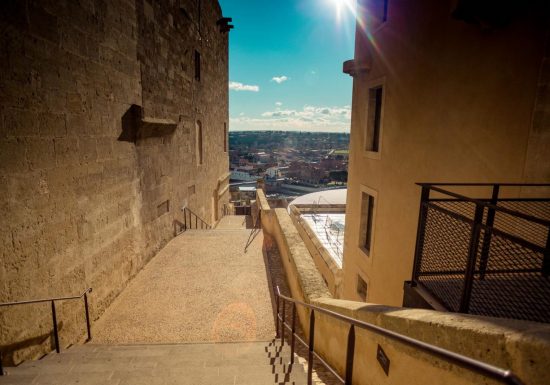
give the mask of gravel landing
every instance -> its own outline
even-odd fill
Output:
[[[250,237],[252,230],[217,230],[203,231],[198,230],[186,232],[172,240],[134,279],[94,326],[94,343],[113,344],[253,341],[266,341],[273,338],[275,330],[266,270],[262,253],[263,235],[261,231],[255,233],[255,237]]]

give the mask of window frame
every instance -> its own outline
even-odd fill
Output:
[[[385,103],[387,92],[386,80],[384,76],[383,78],[375,79],[367,82],[366,88],[367,92],[366,97],[366,105],[364,109],[365,117],[363,127],[363,140],[362,147],[364,156],[370,159],[381,159],[381,155],[383,146],[384,118]],[[377,89],[381,89],[381,97],[379,110],[377,140],[377,145],[373,146],[377,150],[367,149],[367,145],[369,142],[370,132],[369,128],[371,116],[371,91],[376,90]],[[375,114],[378,109],[375,102]],[[373,116],[374,122],[376,122],[376,116]]]
[[[370,283],[368,278],[367,278],[362,274],[358,272],[356,275],[357,275],[355,292],[358,297],[359,297],[360,301],[367,302],[368,302],[369,293],[369,289]],[[362,295],[359,291],[360,286],[360,281],[364,282],[365,292],[364,298]]]
[[[363,185],[360,185],[360,192],[359,202],[360,212],[360,217],[358,233],[358,247],[367,257],[372,258],[374,254],[376,219],[378,200],[378,194],[376,190]],[[365,194],[368,198],[367,207],[366,206],[367,211],[365,213],[364,200]]]
[[[196,158],[197,166],[200,166],[204,164],[204,135],[202,123],[200,120],[196,120],[195,124],[196,128],[196,133],[195,131],[196,139],[195,137],[196,147]]]
[[[370,6],[372,2],[377,1],[384,1],[383,12],[382,16],[380,19],[376,18],[376,22],[372,29],[369,26],[370,33],[374,34],[375,33],[382,29],[387,23],[389,18],[389,1],[391,0],[367,0]],[[367,6],[367,12],[370,12],[371,8]]]
[[[199,51],[195,49],[194,54],[194,71],[195,71],[194,75],[195,81],[200,82],[201,80],[201,55]]]
[[[228,151],[228,133],[227,122],[224,122],[224,143],[223,141],[224,149],[224,153],[227,153]]]

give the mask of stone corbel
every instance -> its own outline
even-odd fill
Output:
[[[137,105],[132,105],[122,117],[122,132],[118,139],[120,141],[124,141],[136,143],[137,141],[153,137],[161,137],[173,134],[177,126],[177,122],[169,119],[164,119],[145,117],[142,107]]]
[[[221,33],[226,33],[230,31],[230,30],[234,28],[234,26],[228,23],[232,22],[232,18],[227,17],[223,17],[219,19],[216,24],[217,24],[219,28]]]
[[[357,60],[351,59],[353,60],[348,60],[343,63],[343,73],[345,73],[353,77],[363,73],[369,73],[367,72],[371,69],[369,63],[365,61],[361,60]]]

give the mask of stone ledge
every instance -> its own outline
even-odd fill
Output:
[[[421,309],[409,309],[328,298],[318,298],[310,302],[315,305],[373,324],[478,360],[511,370],[528,384],[542,385],[550,383],[550,373],[546,366],[550,359],[550,325],[535,322],[478,316]],[[414,349],[410,348],[403,351],[408,354],[415,354]],[[436,359],[425,354],[424,360],[432,361]],[[392,344],[401,345],[396,342]]]
[[[168,119],[145,117],[143,107],[136,105],[132,105],[123,116],[122,119],[122,132],[118,139],[120,141],[124,141],[136,143],[139,140],[155,137],[161,137],[173,134],[178,125],[175,121]]]
[[[294,225],[286,209],[279,208],[274,210],[277,221],[280,226],[282,237],[288,249],[288,257],[296,270],[297,276],[304,298],[307,302],[317,298],[330,298],[332,297],[321,275],[318,271],[312,258],[300,235]]]
[[[264,192],[262,189],[257,189],[257,201],[259,202],[259,206],[261,211],[270,211],[271,209],[268,202]]]

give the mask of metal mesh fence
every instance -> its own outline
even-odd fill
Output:
[[[550,277],[543,275],[544,254],[548,252],[549,225],[543,221],[550,219],[550,200],[502,200],[496,206],[522,213],[520,215],[492,209],[482,201],[477,203],[484,208],[482,218],[478,226],[479,238],[474,237],[476,202],[454,199],[450,200],[434,200],[424,203],[425,219],[421,227],[421,246],[415,279],[451,311],[466,311],[473,314],[546,322],[550,322]],[[469,259],[473,267],[470,277],[467,272]],[[476,253],[470,253],[471,246]],[[521,218],[523,213],[529,218]]]

